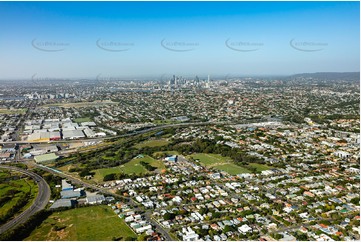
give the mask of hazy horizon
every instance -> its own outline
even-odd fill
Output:
[[[35,75],[39,78],[95,78],[100,75],[104,77],[135,78],[160,78],[168,75],[197,76],[228,76],[285,76],[302,73],[329,72],[360,72],[359,19],[359,2],[0,2],[0,22],[2,33],[0,40],[1,80],[30,79]]]
[[[114,76],[104,74],[106,73],[101,73],[95,76],[81,77],[73,77],[51,76],[41,76],[36,73],[31,76],[24,78],[1,78],[0,76],[0,81],[27,81],[31,80],[44,81],[51,81],[62,80],[66,81],[99,80],[122,81],[130,80],[134,81],[138,80],[143,81],[167,81],[172,78],[173,74],[171,73],[164,73],[160,75],[156,75],[130,76],[124,76],[120,75]],[[294,75],[301,75],[325,73],[333,73],[337,74],[344,73],[357,73],[360,75],[360,71],[352,71],[348,72],[321,72],[303,73],[299,73],[279,75],[275,74],[271,75],[252,75],[232,74],[228,73],[224,75],[220,74],[216,75],[209,75],[211,80],[229,80],[239,78],[283,78],[290,77]],[[175,75],[189,80],[193,79],[197,76],[202,80],[206,80],[209,76],[206,74],[197,74],[191,75],[188,74],[184,75]]]

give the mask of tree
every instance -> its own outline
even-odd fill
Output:
[[[277,239],[278,240],[284,237],[280,234],[274,234],[273,238]]]
[[[296,236],[297,240],[302,241],[307,241],[308,240],[308,236],[304,233],[297,233]]]
[[[89,169],[87,168],[83,169],[80,173],[79,171],[79,176],[83,177],[87,176],[91,174]]]
[[[234,227],[227,225],[226,225],[223,230],[224,234],[225,233],[232,231],[235,231]]]
[[[163,217],[165,221],[166,220],[173,220],[175,218],[175,214],[173,213],[165,213]]]
[[[222,215],[218,212],[213,212],[212,214],[212,218],[220,218],[221,216]]]
[[[351,199],[351,203],[353,203],[353,204],[358,206],[359,204],[360,206],[360,197],[356,197]]]
[[[116,178],[116,174],[114,173],[110,173],[112,174],[108,174],[104,176],[103,181],[109,181],[117,179]]]
[[[204,214],[208,213],[208,208],[204,207],[202,207],[199,212],[199,213],[203,215]]]

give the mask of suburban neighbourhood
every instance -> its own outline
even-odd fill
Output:
[[[35,86],[17,91],[2,88],[3,95],[15,95],[14,99],[1,99],[1,137],[0,152],[2,165],[13,166],[30,171],[42,177],[49,188],[49,199],[43,211],[31,217],[35,222],[25,230],[20,226],[2,233],[3,238],[18,238],[32,240],[179,240],[187,241],[266,240],[296,241],[360,240],[360,182],[359,83],[351,81],[314,79],[296,76],[289,80],[235,79],[189,79],[175,76],[167,82],[122,83],[116,81],[111,85],[95,84],[84,87],[79,83],[65,83],[62,89]],[[28,196],[35,198],[38,191],[33,189],[26,192],[26,183],[18,184],[25,175],[0,167],[0,177],[4,191],[1,199],[3,224],[20,214],[28,205],[21,200]],[[23,192],[17,203],[18,210],[10,210],[10,193],[15,185]],[[104,234],[79,233],[73,228],[103,229]],[[124,90],[120,92],[109,91],[116,86]]]

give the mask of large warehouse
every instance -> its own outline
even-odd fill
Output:
[[[47,162],[54,161],[58,158],[60,157],[58,156],[53,153],[48,153],[50,154],[38,155],[34,157],[34,158],[37,163]]]
[[[74,139],[85,138],[85,136],[82,130],[65,130],[61,132],[64,134],[63,135],[63,139]]]

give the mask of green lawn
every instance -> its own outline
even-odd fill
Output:
[[[159,169],[165,169],[164,163],[162,161],[151,158],[153,157],[148,156],[144,156],[144,158],[135,158],[133,159],[129,162],[123,165],[115,167],[99,169],[95,170],[94,180],[99,181],[97,182],[103,181],[104,176],[108,174],[115,173],[136,174],[143,174],[148,173],[148,172],[145,167],[144,167],[139,163],[142,161],[149,163],[151,166],[156,167]]]
[[[200,163],[205,166],[210,167],[224,163],[232,162],[230,161],[232,160],[228,157],[224,157],[218,154],[211,154],[201,153],[197,153],[190,156],[195,160],[199,160]]]
[[[124,220],[119,218],[112,210],[109,206],[93,206],[73,209],[54,213],[50,216],[24,240],[39,241],[67,240],[70,241],[109,241],[115,238],[120,238],[124,240],[128,237],[137,238],[136,234],[125,224]],[[60,227],[65,226],[65,228],[58,231],[55,230],[55,226]]]
[[[199,153],[189,156],[191,157],[195,160],[199,160],[199,161],[202,165],[207,167],[210,168],[218,169],[219,170],[224,171],[232,175],[235,175],[243,173],[248,173],[252,172],[244,167],[240,166],[239,166],[233,163],[233,161],[228,157],[223,157],[223,156],[219,154],[214,154]]]
[[[74,121],[77,123],[87,122],[91,122],[93,120],[89,117],[84,117],[80,118],[76,118]]]
[[[168,143],[170,142],[165,139],[157,139],[153,140],[149,140],[139,143],[134,146],[135,148],[152,147],[164,146],[168,144],[170,144]]]
[[[93,172],[95,172],[94,179],[95,181],[102,182],[104,177],[105,176],[112,173],[120,173],[123,171],[120,169],[121,168],[117,166],[117,167],[108,168],[98,169]]]
[[[129,162],[121,166],[120,167],[121,171],[127,174],[135,173],[134,174],[146,173],[148,171],[139,163],[142,161],[149,163],[152,166],[156,167],[160,169],[165,169],[165,167],[162,161],[156,160],[149,156],[144,156],[144,158],[135,158],[133,159]]]
[[[240,166],[235,165],[236,164],[231,164],[226,164],[214,166],[213,168],[224,171],[230,174],[231,175],[235,175],[243,173],[249,173],[251,172],[247,169]]]
[[[0,198],[1,202],[0,207],[0,218],[3,218],[18,201],[25,197],[25,194],[29,192],[30,193],[30,197],[25,205],[13,214],[8,220],[27,209],[30,206],[37,195],[38,191],[38,187],[36,183],[30,178],[21,178],[23,179],[13,180],[8,181],[2,180],[0,183]],[[15,175],[20,175],[17,173],[9,172],[1,170],[0,173],[0,178],[2,179],[9,178]],[[7,221],[3,221],[4,224]]]

